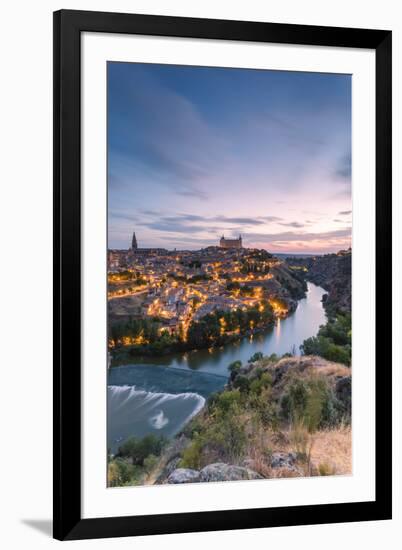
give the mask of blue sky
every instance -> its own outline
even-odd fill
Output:
[[[109,248],[127,248],[134,229],[140,246],[159,246],[171,249],[197,249],[216,243],[222,234],[228,237],[242,234],[245,246],[261,247],[274,252],[308,252],[319,253],[335,251],[350,245],[351,225],[351,77],[347,75],[123,63],[109,62],[108,67],[108,192]]]

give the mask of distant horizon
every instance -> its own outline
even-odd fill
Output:
[[[124,250],[130,247],[133,227],[136,231],[139,247],[164,248],[195,250],[217,245],[222,234],[230,239],[243,235],[245,247],[263,249],[275,254],[323,255],[348,248],[351,244],[352,205],[351,196],[351,76],[347,75],[278,71],[108,62],[108,248]]]
[[[345,248],[340,248],[335,251],[326,252],[296,251],[288,251],[274,252],[268,249],[264,248],[259,248],[274,255],[302,256],[319,256],[327,254],[333,254],[343,250],[351,248],[351,244]],[[169,252],[175,252],[173,251],[182,252],[186,251],[195,252],[210,247],[215,247],[219,248],[219,244],[211,244],[204,247],[198,248],[184,248],[170,247],[165,244],[158,246],[149,246],[140,244],[137,249],[146,248],[156,248],[165,249]],[[131,239],[130,239],[127,247],[112,247],[108,246],[108,250],[116,250],[123,251],[131,249]],[[257,248],[250,246],[243,246],[244,249],[251,248]]]

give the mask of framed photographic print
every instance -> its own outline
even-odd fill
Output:
[[[54,441],[54,536],[61,540],[385,519],[391,515],[391,31],[370,30],[61,10],[54,14]]]

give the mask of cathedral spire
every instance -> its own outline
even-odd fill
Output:
[[[132,244],[131,248],[134,250],[137,250],[138,246],[135,232],[133,232],[132,240]]]

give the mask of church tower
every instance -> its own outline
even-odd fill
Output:
[[[132,240],[132,244],[131,246],[132,250],[137,250],[138,248],[138,246],[136,236],[134,231],[133,233]]]

